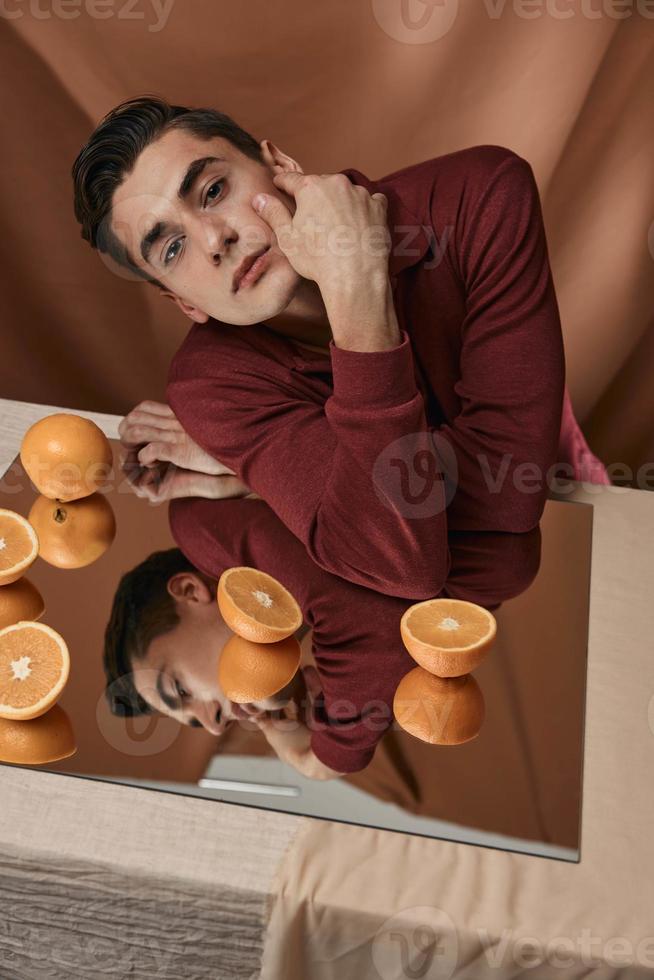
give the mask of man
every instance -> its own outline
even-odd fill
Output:
[[[207,499],[192,494],[169,502],[169,524],[179,548],[153,554],[121,578],[105,633],[104,659],[108,699],[113,713],[134,715],[157,709],[185,724],[199,725],[219,737],[228,726],[248,719],[258,724],[279,757],[309,778],[324,780],[363,769],[370,763],[378,743],[393,722],[393,698],[400,679],[416,665],[403,646],[398,623],[411,601],[370,590],[322,570],[263,500],[239,498]],[[217,580],[226,568],[247,564],[272,574],[294,595],[302,610],[304,624],[311,629],[311,657],[305,657],[295,680],[270,700],[239,706],[226,697],[218,682],[218,660],[230,632],[221,617],[216,600]],[[442,596],[476,601],[491,609],[526,589],[537,573],[540,557],[540,528],[525,533],[449,531],[452,570]],[[275,717],[273,709],[282,707],[287,717]]]
[[[184,480],[196,455],[211,459],[227,496],[252,492],[265,500],[320,567],[349,581],[391,595],[420,599],[439,594],[451,570],[448,530],[528,534],[538,525],[554,474],[609,483],[605,469],[590,453],[573,418],[566,393],[563,344],[536,183],[529,163],[510,150],[494,144],[472,147],[419,163],[372,182],[355,169],[327,175],[304,175],[298,162],[267,140],[257,141],[220,112],[168,105],[163,99],[144,97],[118,105],[98,126],[74,163],[75,209],[85,240],[157,287],[195,323],[171,364],[166,396],[182,432],[153,441],[134,434],[145,427],[141,408],[125,419],[122,434],[140,464],[158,471],[167,461],[182,469],[172,474]],[[170,484],[169,497],[185,492]],[[561,455],[574,446],[577,458]]]

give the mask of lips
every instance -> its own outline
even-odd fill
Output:
[[[232,291],[237,292],[244,277],[252,267],[258,258],[267,252],[271,246],[267,245],[244,259],[239,266],[236,271],[233,278]]]

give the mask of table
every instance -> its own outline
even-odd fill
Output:
[[[405,977],[511,978],[539,962],[537,977],[617,977],[639,980],[654,973],[654,846],[652,842],[654,735],[654,495],[644,491],[577,484],[563,499],[594,504],[594,517],[581,859],[577,864],[342,824],[34,770],[0,766],[0,976],[5,980],[43,976],[69,978],[130,977],[292,980],[388,979]],[[0,399],[0,465],[4,471],[16,455],[26,427],[53,411],[70,411],[94,419],[112,439],[121,417]]]

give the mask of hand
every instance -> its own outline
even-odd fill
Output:
[[[307,175],[297,172],[279,171],[272,178],[278,188],[295,199],[296,209],[293,216],[281,199],[265,194],[265,204],[259,213],[274,231],[280,248],[299,275],[317,282],[324,295],[332,290],[363,289],[375,281],[384,286],[388,276],[388,257],[391,241],[386,221],[388,199],[381,193],[370,194],[364,186],[353,184],[345,174]]]
[[[142,401],[121,420],[118,429],[121,445],[127,452],[127,466],[155,467],[159,462],[170,462],[181,468],[211,475],[235,475],[232,470],[201,448],[186,432],[169,406],[155,401]]]
[[[206,452],[187,434],[168,405],[152,401],[143,401],[121,420],[118,428],[121,445],[121,468],[137,496],[148,498],[153,504],[180,497],[196,496],[214,499],[243,496],[257,496],[226,466]]]
[[[325,780],[339,777],[343,774],[327,766],[316,757],[311,748],[311,732],[305,723],[300,719],[300,711],[294,701],[290,701],[281,711],[282,717],[271,718],[269,713],[252,719],[264,734],[268,742],[274,749],[280,760],[290,765],[307,778]],[[308,666],[302,670],[311,704],[321,689],[320,678],[315,668]]]

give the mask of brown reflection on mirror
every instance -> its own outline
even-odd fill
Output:
[[[391,802],[410,813],[487,831],[574,848],[579,846],[582,756],[592,523],[592,507],[549,500],[540,525],[541,544],[538,564],[528,573],[525,588],[494,608],[498,631],[492,652],[474,673],[485,700],[486,716],[479,736],[466,744],[450,747],[428,745],[394,726],[381,739],[371,763],[364,769],[341,778],[377,800]],[[106,700],[102,654],[105,629],[120,578],[154,552],[177,548],[168,522],[168,503],[154,505],[134,495],[120,471],[119,442],[112,441],[115,475],[107,495],[116,516],[117,532],[113,544],[101,558],[82,569],[57,569],[38,559],[27,575],[44,595],[46,607],[42,620],[62,634],[70,648],[72,672],[59,703],[72,720],[78,747],[75,757],[48,765],[48,770],[91,775],[197,784],[214,756],[275,756],[263,734],[247,721],[229,726],[221,735],[183,725],[159,713],[128,718],[113,715]],[[17,458],[3,478],[0,505],[27,515],[36,495]],[[474,581],[462,577],[449,594],[474,601]],[[238,512],[244,515],[240,538],[246,539],[248,503],[260,514],[265,502],[241,500]],[[306,663],[312,660],[312,631],[301,637]],[[414,666],[408,655],[398,675]],[[518,550],[511,560],[521,562]],[[321,789],[329,793],[329,780]]]

